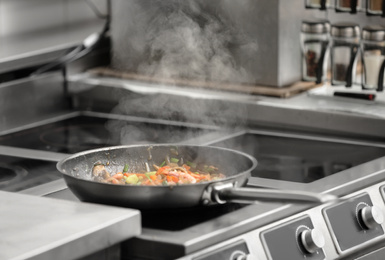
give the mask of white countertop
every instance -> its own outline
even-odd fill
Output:
[[[68,201],[0,191],[0,259],[39,259],[60,260],[77,259],[113,245],[141,233],[140,212],[136,210],[86,203]]]

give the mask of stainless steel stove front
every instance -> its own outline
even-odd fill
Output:
[[[356,147],[372,146],[379,150],[374,157],[344,170],[316,179],[311,182],[295,182],[257,177],[252,177],[249,181],[249,186],[262,186],[267,188],[304,190],[329,193],[350,199],[342,201],[336,205],[320,205],[316,207],[306,204],[288,204],[258,203],[242,207],[230,212],[207,219],[177,230],[167,230],[151,227],[143,227],[142,234],[121,244],[122,259],[182,259],[327,259],[352,259],[365,256],[366,252],[381,254],[382,251],[377,251],[384,243],[384,224],[376,224],[385,210],[382,194],[379,188],[385,185],[385,158],[380,156],[384,147],[382,144],[351,142]],[[183,141],[187,143],[200,141],[204,145],[219,143],[234,137],[256,135],[271,135],[278,139],[286,137],[312,140],[309,136],[301,135],[294,136],[262,131],[242,131],[238,133],[229,133],[220,129],[208,129],[215,131],[196,138]],[[66,186],[63,180],[58,180],[53,182],[26,190],[21,193],[72,200],[76,200]],[[0,146],[0,153],[43,160],[44,158],[54,161],[65,156],[56,152],[42,151],[19,147]],[[333,215],[335,210],[341,210],[346,213],[346,219],[350,218],[350,227],[355,228],[348,237],[359,236],[351,244],[347,243],[342,244],[345,238],[336,227],[340,226],[337,219],[336,225]],[[365,217],[365,221],[355,222],[358,215],[350,213],[350,210]],[[361,215],[362,205],[369,207]],[[374,230],[365,228],[368,222],[370,227],[374,226]],[[338,140],[317,140],[322,142]],[[350,143],[345,140],[344,144]],[[372,210],[374,205],[376,209]],[[283,258],[288,256],[292,258]]]
[[[385,259],[385,244],[384,223],[385,207],[384,200],[385,182],[381,182],[343,197],[338,204],[321,205],[301,212],[235,237],[231,239],[200,251],[177,259],[182,260],[245,259],[268,260],[307,259],[358,259],[362,260],[373,259]]]

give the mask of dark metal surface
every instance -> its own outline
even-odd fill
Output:
[[[319,180],[355,166],[368,162],[380,157],[385,156],[385,145],[377,143],[361,142],[339,138],[328,138],[285,133],[247,130],[249,131],[240,132],[224,140],[209,143],[208,145],[224,147],[241,151],[251,155],[258,159],[258,166],[252,173],[252,177],[256,177],[290,182],[309,183]]]

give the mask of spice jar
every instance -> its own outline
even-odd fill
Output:
[[[384,4],[385,0],[367,0],[366,5],[366,13],[369,15],[383,15],[383,8],[385,7]]]
[[[301,38],[302,66],[302,79],[305,81],[315,81],[316,83],[320,83],[326,79],[327,59],[329,47],[329,43],[330,25],[329,21],[325,20],[306,20],[302,21],[301,32],[300,38]]]
[[[344,85],[347,87],[351,87],[355,80],[356,69],[358,53],[359,49],[360,37],[360,29],[358,25],[353,23],[338,23],[332,25],[331,28],[332,43],[331,50],[331,70],[332,74],[331,81],[332,85]]]
[[[305,7],[309,9],[316,9],[325,10],[330,7],[330,1],[332,0],[305,0]]]
[[[346,12],[355,13],[360,10],[361,10],[361,0],[335,0],[335,10],[338,12]]]
[[[378,91],[382,91],[384,87],[385,46],[385,28],[381,26],[365,26],[362,31],[362,39],[361,46],[363,66],[364,70],[362,82],[362,89],[375,89]]]

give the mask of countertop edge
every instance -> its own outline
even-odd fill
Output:
[[[141,233],[141,220],[140,211],[132,209],[86,203],[75,202],[43,197],[39,197],[23,194],[0,191],[0,230],[2,234],[0,238],[0,258],[12,260],[25,259],[55,259],[60,260],[77,259],[107,248]],[[28,209],[27,202],[33,207]]]

